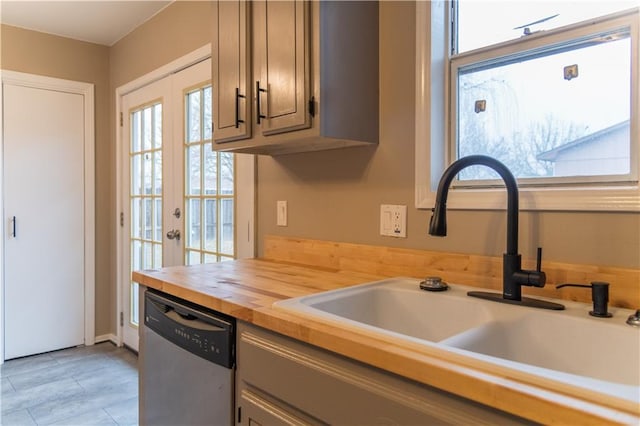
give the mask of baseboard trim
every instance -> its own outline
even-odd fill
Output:
[[[109,341],[113,343],[117,346],[118,345],[118,341],[117,336],[111,333],[102,335],[95,337],[95,344],[104,342]]]

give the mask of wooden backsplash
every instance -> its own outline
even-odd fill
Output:
[[[324,268],[339,271],[349,271],[373,274],[386,277],[403,276],[422,278],[429,276],[439,276],[448,282],[502,291],[502,257],[494,257],[367,245],[266,235],[264,242],[264,258],[282,262],[288,262]],[[555,289],[555,284],[568,283],[588,284],[592,281],[610,282],[610,305],[633,309],[640,309],[640,270],[634,269],[543,261],[543,269],[547,277],[547,285],[543,288],[522,287],[523,295],[537,295],[591,303],[591,293],[588,289],[572,288]],[[535,269],[535,259],[523,259],[523,269]]]

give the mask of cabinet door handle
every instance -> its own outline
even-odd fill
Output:
[[[267,117],[261,113],[261,106],[260,96],[261,92],[267,93],[267,89],[262,89],[260,86],[260,82],[256,80],[256,104],[257,120],[257,124],[260,124],[262,119]]]
[[[14,215],[11,220],[11,229],[12,227],[11,236],[12,238],[16,238],[17,237],[16,226],[16,218]]]
[[[235,88],[235,128],[238,128],[240,123],[244,123],[245,121],[240,119],[239,116],[239,99],[241,98],[245,98],[245,96],[240,94],[239,92],[239,88]]]

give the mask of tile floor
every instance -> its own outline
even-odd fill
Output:
[[[0,405],[2,425],[64,425],[68,426],[99,425],[138,425],[138,375],[136,354],[124,348],[118,348],[109,341],[92,346],[73,348],[7,361],[0,367],[1,389]]]

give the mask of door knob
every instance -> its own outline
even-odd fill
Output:
[[[173,240],[173,239],[180,240],[180,231],[175,229],[173,230],[168,231],[166,235],[168,239]]]

